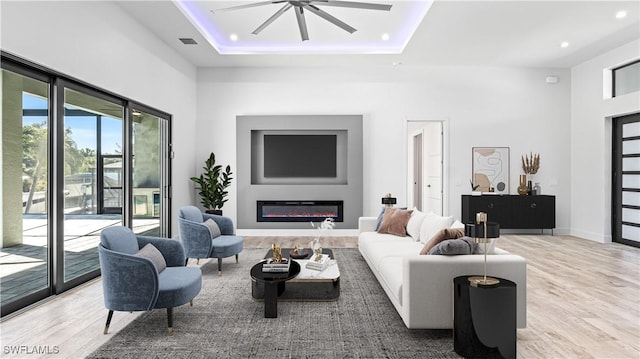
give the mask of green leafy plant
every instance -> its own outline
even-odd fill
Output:
[[[228,199],[226,198],[228,194],[226,189],[230,186],[232,178],[231,168],[228,164],[223,172],[222,169],[222,165],[216,165],[215,154],[211,152],[203,167],[203,173],[201,173],[199,177],[191,177],[190,179],[197,184],[196,188],[201,198],[201,204],[208,210],[220,210]]]

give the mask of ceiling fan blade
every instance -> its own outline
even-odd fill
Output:
[[[303,5],[302,6],[313,13],[337,26],[350,33],[353,33],[358,30],[354,28],[326,12],[318,8],[313,5]]]
[[[306,22],[306,20],[304,16],[303,8],[296,5],[295,9],[296,17],[298,23],[300,34],[303,42],[304,41],[309,40],[308,32]]]
[[[327,6],[342,7],[364,9],[377,10],[390,11],[392,5],[381,4],[369,3],[365,3],[348,1],[344,1],[336,0],[338,1],[326,0],[315,0],[312,4],[319,6]]]
[[[214,10],[210,10],[213,14],[220,12],[230,11],[242,9],[255,7],[262,6],[287,2],[287,0],[275,0],[271,1],[265,1],[236,6],[225,8]]]
[[[291,8],[293,6],[292,5],[288,3],[275,13],[255,30],[251,33],[257,35],[285,12]]]

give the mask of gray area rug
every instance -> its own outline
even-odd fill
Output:
[[[219,277],[215,260],[203,265],[203,289],[195,299],[193,307],[186,305],[175,309],[174,336],[166,336],[166,310],[155,310],[145,313],[118,333],[108,342],[91,354],[90,358],[238,358],[260,357],[275,358],[460,358],[453,350],[452,330],[413,330],[407,329],[357,249],[333,249],[341,271],[341,293],[338,301],[322,302],[301,302],[287,301],[278,303],[278,318],[264,319],[264,303],[252,299],[249,269],[265,255],[267,249],[246,249],[241,253],[239,265],[231,257],[223,262],[223,275]]]

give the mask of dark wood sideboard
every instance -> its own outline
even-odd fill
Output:
[[[476,212],[486,212],[488,217],[488,222],[495,222],[499,223],[501,229],[540,229],[543,233],[545,229],[551,229],[552,234],[555,227],[555,196],[547,195],[484,195],[478,196],[466,195],[462,195],[462,212],[461,221],[464,223],[474,223]]]

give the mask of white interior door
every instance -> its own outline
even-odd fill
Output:
[[[425,125],[424,132],[425,139],[424,154],[424,175],[425,181],[424,196],[425,210],[434,212],[442,216],[443,202],[443,192],[442,167],[443,163],[442,150],[443,145],[442,136],[442,122],[433,122]]]
[[[443,196],[443,125],[441,121],[409,121],[408,126],[408,172],[409,186],[408,201],[410,205],[424,212],[432,211],[442,216],[444,203]]]

